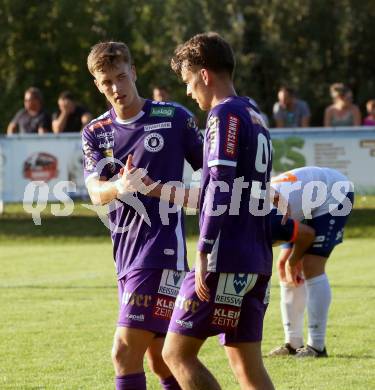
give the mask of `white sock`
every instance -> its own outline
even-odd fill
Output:
[[[325,346],[325,339],[327,322],[329,306],[331,301],[331,292],[329,282],[326,274],[323,274],[305,281],[307,293],[308,330],[308,344],[318,350],[323,350]]]
[[[285,337],[285,342],[290,344],[294,348],[300,348],[303,344],[303,332],[304,314],[306,298],[306,290],[304,284],[298,287],[290,286],[282,282],[280,283],[281,291],[281,299],[280,304]]]

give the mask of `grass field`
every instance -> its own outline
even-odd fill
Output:
[[[117,295],[110,241],[106,232],[92,216],[81,213],[69,218],[46,217],[41,227],[35,227],[17,206],[12,206],[0,220],[0,320],[0,389],[88,389],[113,389],[113,375],[110,352],[117,315]],[[336,248],[328,265],[328,274],[332,283],[333,299],[330,313],[327,344],[329,359],[298,361],[291,358],[277,359],[264,358],[277,389],[321,389],[328,390],[375,389],[375,284],[374,257],[375,249],[373,213],[374,203],[364,199],[364,207],[358,207],[357,224],[348,229],[348,236],[355,237],[362,231],[362,238],[347,238],[344,244]],[[225,390],[238,389],[225,358],[224,352],[214,337],[203,348],[201,356],[215,374]],[[282,330],[279,309],[279,287],[274,277],[269,309],[266,315],[263,346],[265,354],[272,348],[282,342]],[[148,373],[148,389],[159,389],[158,381]],[[194,253],[195,239],[189,238],[189,254]]]

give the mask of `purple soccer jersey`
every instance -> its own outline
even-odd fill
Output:
[[[200,215],[200,236],[197,249],[208,254],[208,270],[212,272],[237,272],[270,275],[272,270],[272,245],[268,204],[265,196],[270,179],[272,150],[269,132],[255,104],[249,98],[233,96],[226,99],[212,109],[208,116],[204,147],[204,160],[201,184]]]
[[[147,100],[137,116],[126,120],[120,120],[112,109],[93,121],[83,129],[82,139],[84,158],[84,170],[86,182],[89,177],[99,177],[109,180],[117,176],[121,167],[120,160],[124,165],[129,154],[133,154],[133,164],[139,168],[145,168],[152,179],[164,183],[171,181],[182,181],[185,158],[195,170],[201,168],[203,155],[201,135],[192,117],[183,109],[172,104],[158,103]],[[166,202],[139,194],[128,194],[115,202],[109,216],[114,256],[119,280],[131,270],[146,268],[157,269],[188,270],[184,233],[183,215],[181,209],[168,213],[171,206]]]

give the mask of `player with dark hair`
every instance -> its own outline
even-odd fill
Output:
[[[58,110],[52,114],[52,128],[53,132],[57,134],[64,132],[80,132],[85,125],[91,120],[92,116],[85,107],[80,104],[76,102],[74,95],[69,91],[64,91],[59,94],[58,101]]]
[[[270,277],[272,269],[272,243],[269,216],[249,212],[249,201],[261,192],[267,193],[266,186],[270,179],[271,163],[271,149],[269,133],[257,108],[249,98],[237,96],[233,84],[235,62],[231,46],[215,32],[195,36],[176,49],[171,65],[187,86],[187,95],[196,100],[202,110],[209,111],[207,125],[200,202],[200,232],[195,270],[187,274],[176,301],[162,355],[183,389],[220,389],[218,382],[197,357],[199,351],[207,337],[220,334],[232,368],[242,388],[272,389],[273,385],[263,365],[261,353],[262,323],[268,302]],[[228,212],[235,180],[242,178],[251,186],[243,189],[235,216]],[[221,213],[216,212],[224,207],[225,211]]]
[[[160,378],[164,389],[175,390],[181,388],[161,358],[161,350],[178,290],[187,269],[186,248],[183,227],[183,216],[181,210],[169,215],[169,224],[162,221],[159,212],[159,200],[130,193],[123,178],[119,173],[123,164],[131,153],[137,166],[147,169],[153,177],[164,182],[182,180],[185,157],[195,170],[202,166],[202,140],[193,120],[184,109],[168,104],[161,104],[139,97],[136,86],[136,72],[129,50],[125,44],[120,42],[105,42],[94,45],[88,57],[88,66],[98,90],[106,97],[113,108],[92,121],[84,128],[82,136],[86,184],[93,203],[99,205],[110,203],[109,217],[118,282],[120,306],[112,353],[112,358],[116,374],[116,390],[146,389],[146,380],[143,365],[144,354],[148,355],[150,367]]]

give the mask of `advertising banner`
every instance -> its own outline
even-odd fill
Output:
[[[271,129],[271,133],[273,149],[273,173],[276,174],[302,166],[317,166],[334,168],[348,176],[354,182],[356,192],[361,193],[375,194],[375,128],[321,128],[299,129]],[[39,181],[44,182],[49,186],[48,200],[52,201],[57,199],[54,193],[55,185],[62,181],[70,181],[74,183],[67,191],[71,198],[79,198],[87,196],[83,178],[82,165],[81,139],[79,134],[72,133],[59,135],[28,135],[5,137],[0,137],[0,201],[9,202],[20,202],[24,200],[26,186],[32,181]],[[189,165],[185,163],[184,182],[199,186],[199,174],[194,174]]]
[[[79,134],[66,134],[57,136],[52,134],[42,136],[34,135],[6,137],[0,139],[0,143],[3,153],[3,183],[2,187],[3,191],[2,195],[4,202],[18,202],[23,201],[26,186],[32,181],[41,181],[46,183],[50,190],[48,196],[48,200],[55,200],[56,198],[53,193],[53,189],[58,182],[65,181],[70,181],[74,182],[76,186],[68,190],[69,194],[72,198],[76,197],[80,197],[87,194],[83,179],[81,141]]]
[[[273,160],[273,172],[278,173],[304,166],[316,166],[332,168],[341,172],[349,178],[355,185],[355,191],[359,193],[368,193],[375,194],[375,128],[349,128],[316,128],[292,130],[282,130],[274,129],[271,131],[272,143],[274,151]]]

